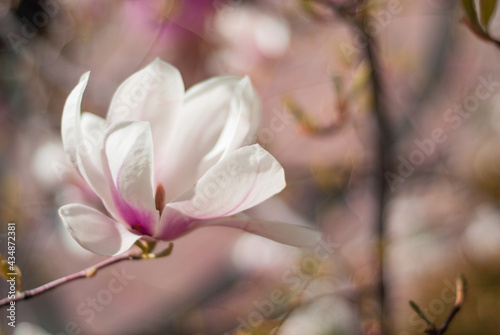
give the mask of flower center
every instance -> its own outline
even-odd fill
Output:
[[[137,232],[138,233],[142,235],[150,235],[150,233],[140,224],[136,223],[136,224],[131,225],[131,228]]]
[[[165,191],[163,185],[160,183],[157,187],[155,194],[155,205],[157,210],[158,210],[161,216],[163,209],[165,205]]]

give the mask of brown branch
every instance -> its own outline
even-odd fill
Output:
[[[451,322],[456,315],[460,310],[465,300],[466,284],[465,278],[463,276],[459,276],[456,281],[456,298],[455,302],[454,307],[450,312],[448,316],[445,321],[439,329],[437,335],[441,335],[446,332]]]
[[[388,186],[385,177],[385,172],[391,170],[390,165],[390,158],[389,145],[392,138],[392,132],[391,127],[386,117],[386,109],[381,100],[383,93],[383,89],[379,75],[380,67],[374,40],[369,34],[365,32],[367,38],[366,55],[372,69],[371,76],[374,104],[374,111],[375,119],[377,124],[378,136],[376,147],[376,155],[375,188],[374,193],[377,203],[376,233],[378,246],[376,244],[379,267],[379,273],[378,294],[380,302],[381,312],[381,325],[383,334],[390,334],[389,328],[390,318],[387,306],[386,279],[384,265],[385,228],[386,215],[385,210],[387,202],[388,190]]]
[[[317,0],[322,4],[327,6],[336,14],[347,22],[355,31],[355,33],[361,33],[366,43],[364,50],[364,55],[367,60],[371,70],[370,79],[372,89],[373,105],[373,111],[376,125],[377,137],[375,144],[375,150],[376,164],[374,174],[374,188],[373,193],[377,203],[377,212],[375,221],[376,247],[378,267],[378,280],[377,293],[380,304],[381,312],[381,317],[380,324],[383,334],[390,334],[390,319],[389,310],[387,306],[386,282],[384,264],[385,226],[385,210],[388,194],[388,186],[385,179],[384,172],[391,170],[391,154],[389,151],[390,144],[393,139],[393,135],[392,126],[389,121],[387,115],[387,108],[381,99],[385,93],[380,74],[381,67],[378,55],[376,42],[373,36],[369,32],[365,24],[367,21],[366,12],[361,11],[361,17],[357,15],[356,5],[363,4],[363,2],[357,2],[350,7],[340,6],[325,0]]]
[[[465,279],[461,274],[456,280],[456,297],[454,306],[443,323],[439,329],[431,322],[422,310],[417,304],[410,300],[410,305],[424,321],[428,324],[429,328],[425,332],[430,335],[443,335],[447,331],[449,326],[451,322],[460,310],[463,304],[465,299],[466,283]]]
[[[14,297],[8,297],[0,300],[0,308],[10,305],[10,303],[29,299],[54,289],[68,283],[79,279],[88,278],[95,276],[98,270],[102,269],[117,263],[128,260],[153,259],[167,256],[172,252],[173,246],[171,242],[168,248],[158,253],[154,254],[145,253],[138,249],[131,249],[126,253],[111,257],[86,269],[64,277],[58,279],[33,289],[17,293]]]

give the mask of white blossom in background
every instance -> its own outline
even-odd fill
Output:
[[[360,321],[357,316],[351,305],[343,299],[334,295],[330,295],[321,299],[316,299],[311,303],[293,312],[284,322],[276,335],[300,335],[305,334],[312,335],[335,334],[359,334],[359,326]]]
[[[476,264],[481,265],[486,267],[491,265],[500,264],[500,214],[495,207],[487,205],[482,205],[477,208],[475,214],[465,230],[461,238],[462,249],[470,260]]]
[[[11,334],[16,335],[50,335],[50,333],[46,331],[42,328],[34,324],[27,322],[20,322],[14,329],[13,333]]]
[[[93,208],[79,204],[69,204],[60,208],[59,213],[64,224],[78,243],[87,250],[104,255],[116,255],[127,250],[139,239],[171,241],[197,228],[211,226],[224,226],[237,228],[294,246],[310,246],[317,242],[320,233],[308,228],[274,221],[256,220],[237,214],[260,203],[285,188],[284,170],[274,157],[257,144],[250,145],[255,138],[260,122],[260,100],[248,78],[216,77],[197,84],[185,92],[182,78],[178,69],[158,59],[130,77],[119,87],[112,100],[106,120],[87,112],[81,114],[81,100],[89,78],[87,72],[68,97],[64,108],[61,127],[64,147],[69,160],[102,201],[108,211],[109,216]]]
[[[63,173],[58,174],[56,169],[58,166],[54,164],[54,162],[59,163],[64,169],[64,165],[58,162],[64,162],[65,155],[62,149],[60,141],[52,140],[48,140],[37,148],[32,157],[31,166],[31,171],[38,184],[46,190],[52,191],[60,185]]]
[[[241,73],[246,73],[253,70],[268,61],[277,60],[283,57],[290,48],[291,40],[291,29],[287,21],[278,15],[264,12],[257,10],[251,6],[242,5],[237,7],[225,6],[216,13],[213,27],[218,43],[222,45],[217,50],[209,59],[209,65],[215,69],[221,68],[222,69],[230,68]]]

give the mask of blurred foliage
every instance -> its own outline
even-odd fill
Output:
[[[13,277],[15,278],[15,282],[16,292],[22,292],[24,289],[23,281],[21,272],[18,266],[16,265],[12,262],[10,262],[1,255],[0,256],[0,274],[4,279],[9,280]]]

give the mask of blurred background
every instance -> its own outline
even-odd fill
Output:
[[[257,141],[279,160],[287,174],[287,189],[248,213],[256,217],[309,225],[323,232],[324,242],[311,250],[300,250],[226,228],[201,229],[176,241],[173,254],[165,259],[117,264],[99,272],[95,278],[72,283],[17,305],[15,335],[44,334],[249,334],[381,334],[379,297],[377,290],[380,261],[385,272],[385,307],[392,335],[424,334],[427,326],[407,303],[413,299],[434,323],[440,325],[454,306],[457,274],[463,273],[469,282],[464,306],[451,323],[448,334],[500,334],[500,74],[498,45],[478,36],[464,23],[465,12],[456,1],[423,0],[355,1],[374,37],[382,86],[381,97],[393,135],[386,148],[392,164],[383,174],[387,184],[383,244],[378,243],[376,223],[378,201],[374,186],[378,154],[373,145],[377,138],[369,63],[365,55],[365,42],[350,24],[323,5],[305,0],[39,0],[0,0],[0,253],[6,254],[7,222],[17,222],[17,263],[23,274],[25,288],[33,288],[103,260],[80,247],[65,230],[56,212],[60,206],[71,202],[86,203],[98,208],[103,205],[66,161],[60,137],[60,120],[65,99],[85,71],[93,72],[83,100],[83,110],[105,117],[113,92],[123,80],[158,57],[177,66],[187,87],[215,75],[249,75],[262,100],[263,120]],[[494,12],[487,28],[492,39],[500,35],[500,20]],[[12,334],[2,311],[0,333]],[[1,297],[7,296],[8,284],[1,282]],[[336,5],[347,6],[350,1],[331,1]],[[383,248],[384,257],[379,260],[377,248]]]

